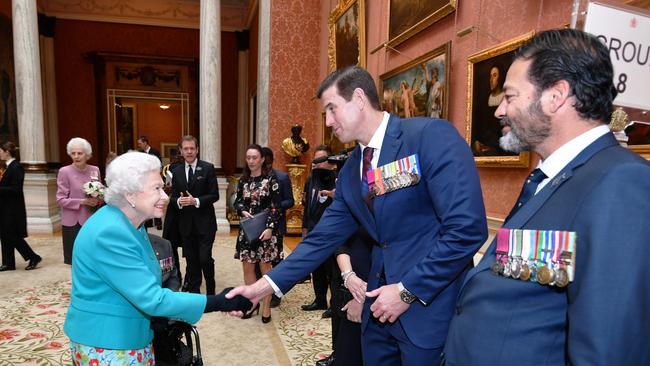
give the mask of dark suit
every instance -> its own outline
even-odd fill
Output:
[[[15,256],[14,249],[16,249],[26,261],[39,257],[30,247],[24,239],[27,235],[27,229],[26,210],[23,189],[24,178],[25,174],[23,169],[19,162],[14,159],[6,169],[0,181],[0,200],[3,202],[0,205],[0,237],[2,248],[2,264],[11,267],[15,268]]]
[[[185,164],[180,164],[173,169],[171,204],[179,208],[178,224],[183,243],[183,252],[187,261],[186,282],[188,291],[200,293],[201,277],[202,272],[206,281],[206,290],[208,294],[214,294],[215,289],[214,268],[214,261],[212,257],[212,249],[217,227],[213,204],[219,199],[218,187],[213,164],[198,159],[192,181],[188,183],[187,180]],[[181,192],[188,192],[200,201],[199,209],[193,206],[178,207],[178,202]]]
[[[650,364],[650,348],[646,345],[650,334],[650,318],[647,313],[650,308],[650,278],[647,261],[650,256],[650,226],[647,221],[650,216],[650,163],[620,146],[610,133],[606,133],[585,149],[504,224],[506,228],[573,231],[577,233],[575,279],[565,289],[493,275],[488,267],[495,261],[495,244],[490,246],[481,262],[467,276],[458,298],[445,349],[446,365],[646,365]]]
[[[279,233],[281,237],[285,235],[287,231],[286,214],[286,210],[294,206],[295,202],[294,201],[292,186],[291,182],[287,173],[273,169],[272,168],[272,173],[277,177],[280,187],[280,193],[281,199],[280,206],[282,213],[280,217],[279,224]]]
[[[322,202],[320,202],[318,192],[323,189],[314,183],[311,175],[306,182],[303,193],[304,195],[304,206],[302,228],[307,230],[308,234],[313,229],[321,218],[327,208],[332,203],[333,199],[328,197]],[[312,281],[315,297],[314,302],[322,306],[327,306],[327,290],[330,284],[331,275],[335,256],[331,256],[317,267],[312,273]],[[335,288],[332,287],[332,294]]]
[[[159,160],[161,160],[161,156],[160,152],[156,149],[152,147],[151,146],[148,152],[146,152],[147,154],[156,156]]]
[[[434,364],[444,343],[460,285],[475,253],[487,237],[486,219],[478,176],[473,157],[467,145],[453,126],[446,121],[423,118],[414,118],[403,121],[394,115],[390,117],[381,149],[378,166],[415,154],[419,154],[422,176],[418,184],[376,197],[372,213],[361,195],[361,148],[355,149],[339,175],[334,201],[314,229],[279,267],[268,274],[283,293],[289,291],[293,285],[328,257],[362,225],[377,244],[372,250],[372,265],[369,275],[368,290],[376,289],[384,283],[393,284],[400,282],[418,298],[393,324],[381,325],[370,319],[372,299],[366,301],[362,325],[365,362],[369,365],[398,364],[413,365]]]

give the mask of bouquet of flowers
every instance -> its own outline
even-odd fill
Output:
[[[89,197],[103,199],[105,186],[100,182],[98,181],[90,181],[82,185],[84,193]]]

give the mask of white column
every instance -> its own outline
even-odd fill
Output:
[[[13,0],[12,7],[13,37],[17,106],[20,154],[22,162],[27,170],[44,170],[46,162],[45,153],[43,113],[38,29],[36,0]]]
[[[200,88],[199,92],[200,98],[200,117],[199,121],[200,137],[200,155],[203,160],[213,163],[217,169],[222,167],[221,152],[221,40],[220,13],[220,1],[208,0],[201,0],[200,17]],[[220,199],[214,205],[215,213],[217,218],[218,234],[229,234],[229,223],[226,217],[226,191],[227,185],[225,178],[218,177]]]
[[[25,179],[24,187],[27,215],[28,231],[32,233],[39,232],[53,232],[60,229],[60,218],[55,200],[56,188],[56,174],[47,172],[42,89],[36,0],[13,0],[12,7],[12,17],[17,109],[19,142],[21,161],[27,172]]]
[[[268,135],[269,123],[268,119],[269,109],[269,89],[270,67],[270,28],[271,0],[259,0],[259,14],[258,71],[257,94],[257,143],[263,146],[268,146]]]
[[[221,50],[220,13],[220,2],[212,0],[201,0],[200,17],[200,88],[199,92],[200,98],[200,154],[203,160],[213,163],[217,169],[221,167]]]

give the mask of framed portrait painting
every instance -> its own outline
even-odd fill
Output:
[[[328,23],[329,27],[328,56],[330,71],[349,66],[365,66],[365,0],[340,0],[338,6],[331,12]]]
[[[449,42],[403,65],[380,76],[380,87],[379,94],[381,102],[381,109],[404,118],[423,116],[435,118],[447,118],[448,112],[448,99],[450,55],[451,43]]]
[[[468,91],[466,140],[470,146],[478,166],[493,167],[528,167],[530,156],[529,152],[513,153],[503,150],[499,145],[499,140],[502,135],[500,121],[494,114],[504,96],[503,86],[506,74],[512,62],[515,51],[534,35],[533,31],[526,34],[470,56],[468,60]]]
[[[456,7],[457,0],[389,0],[389,8],[388,45],[395,46],[401,43],[454,11]]]

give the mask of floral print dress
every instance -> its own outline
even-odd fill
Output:
[[[239,182],[234,206],[239,216],[243,218],[242,211],[246,211],[253,215],[268,209],[269,214],[266,224],[266,228],[272,228],[272,235],[270,239],[265,241],[255,241],[251,243],[246,240],[242,229],[240,228],[237,240],[235,258],[251,263],[255,263],[261,261],[268,263],[284,257],[283,252],[279,245],[279,227],[278,223],[281,215],[280,204],[281,199],[278,179],[273,175],[262,175],[255,177],[242,177]]]

